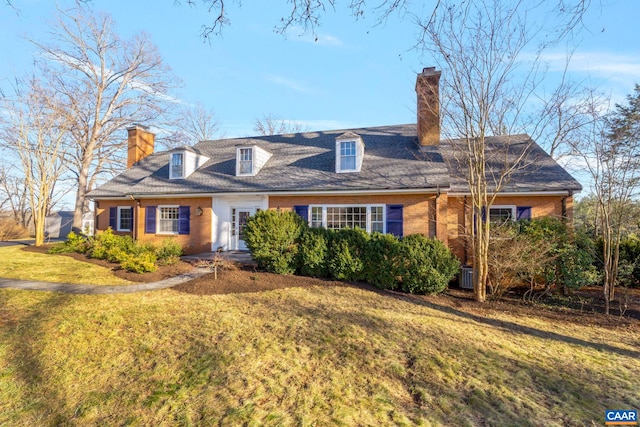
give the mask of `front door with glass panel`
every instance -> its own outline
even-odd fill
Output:
[[[254,209],[246,208],[232,208],[232,249],[239,250],[247,250],[246,244],[244,240],[244,228],[246,224],[249,217],[254,214]]]

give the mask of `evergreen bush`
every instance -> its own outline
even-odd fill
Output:
[[[413,234],[400,239],[400,252],[401,260],[399,268],[399,274],[401,278],[401,289],[405,292],[419,294],[436,294],[445,290],[450,280],[458,273],[460,265],[459,261],[443,243],[438,240],[429,238],[419,234]]]
[[[306,225],[298,214],[290,211],[282,212],[271,210],[263,210],[248,219],[244,231],[245,241],[259,267],[271,272],[281,274],[293,274],[297,269],[298,240]]]
[[[330,232],[323,228],[305,228],[301,234],[298,241],[298,272],[302,275],[314,277],[329,277],[327,262],[328,258]]]
[[[376,233],[371,235],[367,243],[364,255],[364,269],[366,282],[383,289],[389,289],[394,290],[399,287],[399,266],[401,261],[400,257],[401,253],[400,249],[401,245],[397,237],[389,234]]]
[[[364,269],[364,255],[369,235],[363,230],[358,228],[352,229],[344,228],[346,229],[337,230],[330,234],[329,254],[327,263],[330,276],[338,280],[357,281],[364,281],[366,277]]]

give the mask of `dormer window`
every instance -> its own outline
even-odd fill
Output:
[[[360,172],[362,166],[364,153],[364,142],[360,136],[352,132],[348,132],[336,138],[336,173]]]
[[[265,165],[272,155],[273,154],[255,145],[253,146],[237,147],[236,154],[236,176],[254,176],[258,174],[261,168]]]
[[[341,171],[356,171],[356,145],[355,141],[344,141],[340,143],[340,167]]]
[[[184,176],[184,153],[174,153],[171,155],[170,170],[170,179],[183,178]]]
[[[239,155],[239,175],[251,175],[253,171],[253,148],[241,148]]]
[[[207,162],[209,158],[193,148],[187,147],[183,147],[175,150],[170,154],[169,169],[169,179],[185,179]]]

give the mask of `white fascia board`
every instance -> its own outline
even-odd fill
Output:
[[[296,196],[319,195],[374,195],[397,194],[433,194],[446,193],[446,189],[425,188],[420,189],[401,189],[379,190],[336,190],[296,191],[283,191],[279,192],[275,191],[251,192],[226,192],[204,193],[161,194],[133,194],[134,199],[156,198],[193,198],[223,196]]]
[[[554,191],[520,192],[500,192],[496,194],[494,193],[488,193],[488,196],[495,196],[493,195],[501,196],[516,197],[520,196],[524,197],[539,196],[567,196],[573,194],[575,194],[579,191],[573,191],[566,190],[562,191]],[[451,192],[447,195],[451,197],[456,197],[471,196],[471,193],[465,192],[466,193],[458,192],[455,193]]]

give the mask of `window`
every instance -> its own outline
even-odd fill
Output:
[[[371,226],[371,232],[377,232],[384,233],[384,229],[383,206],[373,206],[370,208],[371,216],[370,222]]]
[[[489,211],[489,218],[490,222],[499,224],[504,223],[508,221],[512,221],[516,219],[515,210],[515,206],[492,206]]]
[[[170,174],[170,179],[180,178],[184,178],[184,153],[173,153],[171,157]]]
[[[345,141],[340,143],[340,170],[345,171],[349,171],[356,170],[356,141]]]
[[[117,207],[117,231],[131,231],[133,224],[133,209],[130,207]]]
[[[167,207],[163,207],[159,207],[158,233],[165,234],[179,234],[179,209],[177,206]]]
[[[385,232],[384,205],[359,205],[351,206],[329,205],[327,206],[310,206],[310,225],[313,227],[322,227],[335,230],[345,228],[360,228],[369,232]]]
[[[239,174],[245,175],[246,174],[253,174],[253,152],[252,148],[240,148],[239,165]]]

